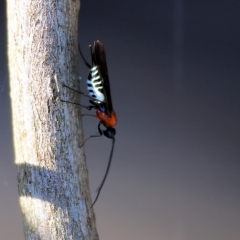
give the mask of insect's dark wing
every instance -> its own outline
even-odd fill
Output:
[[[107,67],[106,56],[104,48],[102,43],[98,40],[97,39],[94,43],[93,52],[93,60],[94,64],[99,66],[100,67],[102,76],[105,77],[108,75],[108,71]]]
[[[107,66],[106,57],[105,51],[102,43],[98,40],[97,39],[94,43],[93,51],[92,56],[94,65],[96,65],[99,67],[101,75],[103,79],[103,90],[105,97],[106,100],[105,100],[108,112],[111,113],[113,109],[111,97],[110,85],[109,81],[108,72]]]

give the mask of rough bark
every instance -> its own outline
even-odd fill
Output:
[[[24,220],[25,239],[82,239],[86,240],[98,239],[94,215],[91,203],[87,171],[85,158],[82,147],[80,148],[83,138],[80,110],[77,106],[61,102],[60,99],[80,101],[79,96],[62,87],[62,82],[79,89],[78,70],[77,29],[78,13],[80,4],[78,0],[7,0],[8,28],[8,51],[12,109],[12,116],[15,153],[15,162],[18,168],[18,183],[20,203]]]

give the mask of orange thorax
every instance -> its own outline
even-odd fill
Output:
[[[96,114],[99,120],[101,120],[106,126],[107,127],[114,127],[117,123],[117,117],[114,111],[111,112],[110,117],[105,113],[101,112],[102,111],[98,110],[97,109]]]

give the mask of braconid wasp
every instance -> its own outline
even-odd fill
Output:
[[[82,53],[79,46],[79,51],[82,58],[85,64],[90,70],[88,77],[87,83],[87,87],[89,92],[89,96],[64,84],[63,86],[71,90],[89,98],[90,106],[84,106],[78,103],[61,100],[63,102],[72,103],[80,106],[88,110],[96,109],[96,117],[100,120],[98,126],[99,135],[90,136],[89,138],[87,138],[81,146],[90,138],[93,137],[99,137],[103,135],[108,138],[112,140],[112,146],[108,163],[106,171],[103,179],[97,191],[97,195],[92,205],[92,206],[96,203],[109,171],[111,163],[115,142],[115,137],[116,131],[114,128],[117,123],[117,117],[113,109],[110,87],[107,65],[105,51],[102,43],[97,39],[94,43],[93,48],[90,44],[91,56],[91,65],[87,62]],[[105,128],[103,130],[101,126]]]

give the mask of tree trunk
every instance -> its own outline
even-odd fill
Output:
[[[73,101],[80,101],[79,96],[62,87],[63,82],[79,90],[80,83],[78,79],[78,60],[77,39],[79,0],[7,0],[8,20],[8,51],[13,123],[15,154],[15,161],[18,168],[18,183],[20,202],[24,220],[25,239],[82,239],[87,240],[98,239],[94,214],[91,205],[87,168],[83,150],[80,146],[83,140],[82,126],[80,108],[74,105],[61,102],[60,99],[65,99]]]

